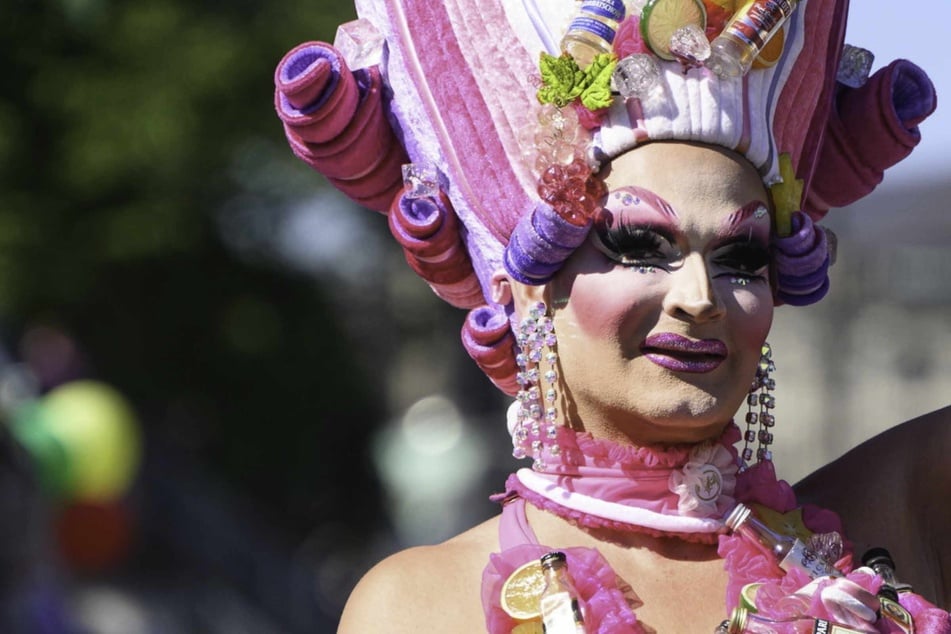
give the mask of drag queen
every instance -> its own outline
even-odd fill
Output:
[[[611,633],[808,632],[951,632],[951,617],[920,595],[947,606],[951,591],[951,511],[947,501],[951,470],[940,466],[951,441],[947,411],[900,426],[804,481],[801,497],[775,475],[772,459],[774,383],[767,339],[775,306],[812,304],[826,295],[835,239],[818,224],[830,208],[849,204],[873,190],[886,168],[905,157],[919,141],[918,125],[935,107],[934,89],[922,69],[900,59],[868,77],[868,52],[843,45],[847,1],[827,0],[793,2],[553,0],[357,0],[360,21],[345,26],[337,47],[311,41],[290,51],[276,70],[276,107],[293,151],[354,200],[384,214],[409,263],[442,299],[469,311],[462,330],[463,345],[491,380],[514,399],[507,418],[515,457],[529,462],[505,483],[500,515],[440,545],[399,552],[372,569],[351,594],[339,631],[528,633],[561,631],[543,589],[541,559],[551,568],[565,554],[572,631]],[[889,575],[881,549],[862,561],[868,546],[887,547],[912,590]]]

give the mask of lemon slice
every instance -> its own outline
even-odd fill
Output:
[[[512,573],[503,585],[501,593],[501,607],[511,617],[520,621],[526,621],[539,618],[541,613],[540,604],[540,599],[545,583],[544,576],[539,560],[533,560],[521,566]]]
[[[756,594],[758,590],[763,584],[761,583],[750,583],[743,587],[740,594],[740,605],[752,613],[757,611],[755,600]]]
[[[706,27],[706,13],[703,3],[699,0],[650,0],[642,12],[640,24],[641,33],[644,40],[655,54],[665,60],[674,60],[675,58],[670,52],[670,43],[671,37],[676,30],[689,24],[695,24],[702,32]]]

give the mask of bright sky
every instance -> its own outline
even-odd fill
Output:
[[[876,55],[874,71],[899,57],[911,60],[926,70],[934,83],[938,94],[938,109],[922,126],[922,142],[910,157],[888,172],[887,181],[894,183],[925,178],[951,180],[951,68],[951,0],[851,0],[846,42],[870,50]]]

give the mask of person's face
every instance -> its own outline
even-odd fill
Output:
[[[768,267],[769,218],[766,192],[757,173],[745,160],[720,149],[685,143],[655,143],[615,158],[605,178],[609,194],[587,242],[573,256],[542,292],[552,308],[557,337],[563,412],[572,425],[605,436],[646,444],[696,441],[717,435],[742,403],[751,383],[774,312]]]

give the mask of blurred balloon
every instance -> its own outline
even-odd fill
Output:
[[[44,390],[81,378],[85,371],[85,362],[77,342],[68,334],[61,329],[53,326],[40,324],[31,326],[22,336],[19,345],[20,354],[24,362]]]
[[[131,484],[141,460],[141,442],[138,422],[130,405],[118,391],[102,383],[85,380],[71,382],[55,388],[42,398],[19,409],[14,420],[14,433],[38,462],[41,481],[49,492],[67,500],[79,500],[89,502],[109,502],[121,496]]]
[[[70,470],[70,460],[63,442],[52,432],[46,420],[46,411],[40,400],[25,401],[16,409],[12,429],[13,434],[33,459],[35,466],[35,475],[43,491],[57,498],[66,496],[71,483]]]
[[[133,537],[133,515],[122,501],[106,502],[74,502],[62,508],[55,521],[55,533],[61,556],[73,571],[92,573],[102,572],[122,562],[130,549]]]

